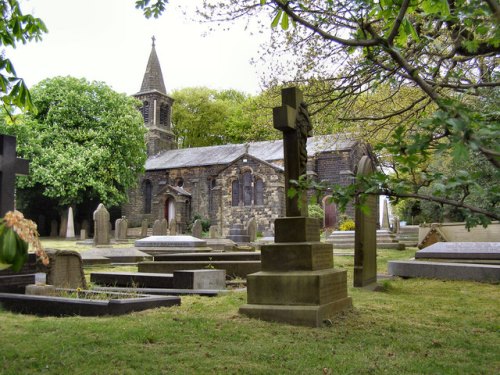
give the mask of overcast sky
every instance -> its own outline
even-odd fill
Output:
[[[24,78],[29,87],[46,78],[61,75],[103,81],[117,91],[132,94],[139,90],[151,48],[151,36],[156,37],[156,49],[161,65],[167,92],[184,87],[205,86],[216,89],[234,89],[252,94],[260,92],[259,76],[256,68],[249,63],[250,59],[258,56],[259,45],[267,36],[260,34],[251,35],[241,24],[228,31],[211,32],[204,36],[210,27],[206,24],[198,24],[183,15],[178,6],[200,2],[181,0],[170,0],[166,13],[158,19],[145,19],[140,11],[134,8],[135,0],[21,0],[23,13],[32,13],[44,21],[49,31],[40,42],[20,45],[14,50],[7,50],[7,56],[11,58],[18,75]]]

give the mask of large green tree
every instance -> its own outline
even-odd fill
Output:
[[[360,128],[383,131],[385,140],[375,143],[377,155],[385,168],[370,179],[363,179],[347,191],[338,189],[334,195],[341,205],[350,201],[355,194],[384,194],[395,198],[416,198],[452,206],[461,211],[470,226],[479,223],[487,224],[490,219],[500,219],[500,188],[496,184],[483,193],[490,199],[489,209],[478,208],[470,198],[470,191],[485,189],[478,182],[476,171],[467,167],[464,162],[474,154],[488,161],[494,169],[495,178],[500,179],[500,124],[498,112],[500,33],[500,7],[495,0],[357,0],[342,1],[320,0],[244,0],[236,2],[229,0],[204,0],[198,12],[207,20],[233,20],[245,18],[257,24],[267,17],[269,23],[275,30],[272,41],[261,57],[270,68],[266,79],[271,86],[287,82],[316,88],[306,92],[312,115],[327,110],[341,122],[360,122]],[[136,0],[137,7],[144,9],[146,16],[157,16],[164,11],[165,1]],[[461,171],[452,175],[434,171],[430,166],[441,159],[452,158]]]
[[[57,77],[43,81],[31,89],[33,102],[37,110],[17,119],[15,124],[10,124],[8,119],[1,128],[2,132],[17,135],[18,155],[30,160],[30,175],[19,179],[18,188],[40,193],[54,201],[61,207],[78,204],[90,200],[98,200],[109,206],[118,205],[126,200],[127,190],[136,183],[137,176],[143,171],[146,158],[146,152],[144,139],[145,131],[142,118],[137,109],[139,103],[134,99],[114,91],[102,82],[90,82],[70,77]]]
[[[174,132],[177,137],[180,147],[184,148],[226,144],[231,143],[239,143],[247,141],[252,122],[249,112],[244,110],[245,106],[249,98],[246,94],[233,90],[218,91],[204,87],[178,89],[171,94],[175,101],[175,108],[173,115]]]

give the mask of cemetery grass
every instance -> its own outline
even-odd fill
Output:
[[[498,285],[469,282],[451,282],[417,279],[405,280],[397,279],[384,282],[383,292],[377,292],[348,288],[355,308],[335,317],[328,326],[318,329],[290,326],[249,319],[238,314],[238,308],[247,301],[245,292],[234,292],[218,297],[182,297],[182,306],[151,310],[119,317],[84,318],[80,317],[44,318],[14,314],[0,310],[1,331],[0,340],[0,374],[58,374],[70,372],[74,374],[182,374],[186,373],[205,374],[239,373],[254,374],[475,374],[500,373],[500,358],[498,354],[500,317]],[[379,267],[390,259],[411,255],[412,249],[402,252],[381,250],[379,258]],[[346,268],[352,286],[352,257],[335,257],[336,265]]]

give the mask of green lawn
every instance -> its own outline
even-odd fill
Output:
[[[500,374],[500,319],[499,286],[472,282],[450,282],[417,279],[407,280],[384,281],[384,292],[377,292],[348,288],[355,308],[336,317],[331,326],[318,329],[291,326],[248,319],[238,314],[238,308],[247,301],[245,292],[235,292],[219,297],[182,297],[182,306],[156,309],[120,317],[85,318],[81,317],[53,318],[39,318],[0,311],[0,374],[7,374],[217,374],[424,374]],[[401,251],[379,250],[379,272],[385,272],[387,259],[410,258],[416,249]],[[351,286],[353,257],[335,257],[336,266],[347,269]]]

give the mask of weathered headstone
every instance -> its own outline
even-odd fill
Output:
[[[75,231],[74,222],[73,211],[72,207],[69,207],[68,211],[67,222],[67,226],[65,236],[66,239],[74,239],[75,237]]]
[[[5,135],[0,135],[0,216],[3,217],[6,212],[14,210],[15,204],[15,189],[16,175],[27,175],[29,171],[29,163],[26,159],[17,158],[16,153],[16,137]]]
[[[80,240],[82,240],[82,241],[87,239],[87,231],[85,229],[81,229],[80,232]]]
[[[158,219],[154,221],[152,228],[152,235],[154,236],[158,236],[162,235],[161,230],[161,223],[159,219]]]
[[[127,217],[123,217],[118,219],[115,221],[115,239],[119,241],[123,241],[127,239],[128,224],[128,220],[125,218]]]
[[[317,327],[337,312],[351,306],[351,299],[347,294],[347,271],[333,269],[333,247],[320,241],[320,220],[307,217],[307,203],[305,195],[300,205],[298,198],[286,198],[286,217],[275,219],[275,243],[261,246],[261,271],[247,276],[247,304],[240,308],[240,312],[258,319]],[[302,99],[302,93],[296,88],[282,89],[282,106],[273,109],[274,127],[284,132],[285,186],[286,191],[290,186],[290,179],[298,180],[300,176],[306,174],[307,155],[306,141],[311,129],[307,108]]]
[[[167,220],[163,218],[164,219],[159,220],[155,220],[154,224],[153,222],[152,235],[155,236],[163,236],[167,235],[167,230],[168,232],[167,225]]]
[[[257,233],[257,224],[255,218],[251,218],[248,223],[247,226],[247,230],[250,242],[254,242],[256,241]]]
[[[101,203],[93,214],[94,224],[94,245],[110,245],[110,217],[109,213],[102,203]]]
[[[198,219],[194,221],[192,228],[192,236],[198,238],[202,238],[202,224],[200,219]]]
[[[49,258],[49,264],[46,266],[39,265],[42,271],[47,273],[47,284],[53,285],[59,288],[86,288],[86,282],[83,270],[83,264],[82,259],[79,253],[75,251],[47,249],[47,254]]]
[[[148,221],[147,219],[143,219],[141,225],[141,238],[147,237],[148,227]]]
[[[211,225],[209,229],[209,238],[214,239],[218,238],[220,237],[217,225]]]
[[[169,234],[172,235],[176,235],[177,233],[177,222],[175,218],[172,218],[169,223]]]
[[[374,195],[369,195],[364,203],[368,208],[368,212],[365,212],[358,206],[355,211],[355,245],[354,268],[354,281],[353,283],[355,287],[363,287],[376,284],[377,280],[377,271],[376,252],[377,240],[378,196]],[[365,155],[360,160],[358,164],[357,171],[358,176],[368,176],[374,172],[375,168],[371,159]]]

